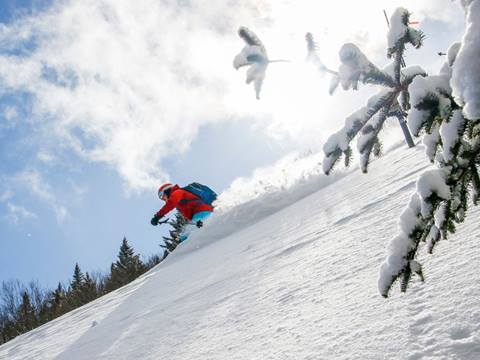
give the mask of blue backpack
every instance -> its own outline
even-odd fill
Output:
[[[213,205],[212,204],[217,198],[217,194],[211,189],[207,186],[196,182],[194,182],[182,188],[182,189],[191,193],[199,197],[204,202],[209,205]]]

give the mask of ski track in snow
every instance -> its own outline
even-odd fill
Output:
[[[472,207],[455,235],[437,245],[433,255],[421,251],[420,261],[424,264],[426,284],[415,280],[406,294],[401,294],[396,283],[387,301],[380,296],[377,289],[379,267],[387,253],[386,245],[397,233],[397,219],[415,188],[416,178],[430,165],[420,145],[416,149],[397,148],[371,164],[369,173],[365,175],[356,170],[286,208],[263,218],[255,224],[235,232],[224,229],[228,236],[215,237],[223,232],[211,224],[197,233],[161,264],[134,282],[100,299],[16,339],[0,347],[0,359],[173,359],[453,359],[480,359],[480,276],[478,269],[480,263],[478,209]],[[217,226],[229,226],[227,215]]]

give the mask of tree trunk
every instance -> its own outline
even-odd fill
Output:
[[[404,135],[405,139],[406,142],[409,147],[410,148],[415,147],[415,144],[413,140],[407,125],[407,123],[404,117],[402,116],[398,116],[398,119]]]

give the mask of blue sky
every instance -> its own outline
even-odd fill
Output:
[[[181,5],[177,2],[138,1],[134,7],[128,0],[41,1],[3,0],[0,14],[0,150],[0,281],[15,278],[25,282],[35,278],[48,287],[70,278],[75,261],[86,271],[107,271],[110,263],[115,260],[122,238],[126,236],[137,252],[145,256],[155,253],[164,231],[150,226],[149,220],[162,204],[156,197],[156,189],[164,180],[183,184],[197,180],[210,185],[220,193],[227,190],[235,179],[249,176],[258,168],[268,166],[292,151],[319,150],[326,138],[342,124],[345,117],[363,103],[371,90],[362,90],[355,94],[341,92],[330,98],[327,93],[329,78],[320,77],[304,64],[305,48],[303,37],[306,31],[313,32],[320,44],[320,55],[330,67],[338,66],[337,53],[342,43],[353,40],[375,61],[385,65],[385,22],[382,11],[384,2],[375,0],[366,6],[344,0],[319,9],[311,2],[266,2],[248,1],[233,5],[217,0],[205,7],[199,4]],[[407,61],[420,62],[429,70],[437,70],[443,60],[436,55],[461,35],[463,24],[461,9],[448,0],[417,2],[393,1],[386,9],[391,13],[397,5],[411,6],[427,35],[426,46],[421,50],[407,53]],[[240,25],[246,25],[260,33],[272,57],[289,57],[293,65],[270,66],[260,101],[255,100],[253,89],[245,84],[245,73],[232,68],[232,59],[244,45],[235,33]],[[344,11],[347,2],[351,11]]]

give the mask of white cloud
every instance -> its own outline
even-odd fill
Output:
[[[3,115],[5,119],[9,122],[13,122],[18,116],[18,113],[16,108],[12,106],[6,106],[3,112]]]
[[[37,153],[37,157],[41,162],[46,163],[52,163],[56,160],[55,156],[51,153],[47,151],[39,151],[41,152]]]
[[[26,170],[15,175],[11,180],[15,186],[26,190],[48,204],[55,213],[58,221],[63,221],[68,215],[68,209],[60,202],[48,183],[43,178],[40,172],[36,170]]]
[[[17,224],[22,220],[24,220],[33,219],[37,217],[33,212],[31,212],[22,206],[17,205],[13,204],[15,203],[7,202],[8,215],[7,216],[8,219],[15,224]]]
[[[3,191],[1,195],[0,196],[0,200],[1,202],[5,202],[13,197],[14,194],[13,193],[10,189],[6,189],[8,190]]]
[[[213,0],[208,3],[146,0],[84,0],[59,2],[48,12],[22,19],[11,25],[0,27],[0,44],[10,55],[0,55],[0,92],[25,91],[34,95],[34,113],[49,136],[55,136],[55,148],[70,147],[87,160],[105,162],[117,170],[132,188],[143,188],[156,185],[160,179],[169,177],[161,167],[162,159],[187,150],[202,125],[239,116],[264,123],[271,135],[281,139],[289,138],[305,148],[320,143],[342,123],[346,114],[359,104],[358,96],[340,94],[333,98],[327,96],[328,79],[314,76],[302,65],[306,50],[303,38],[307,30],[319,36],[321,53],[326,63],[336,65],[337,51],[344,41],[355,40],[363,42],[367,54],[383,56],[385,39],[384,1],[354,2],[346,0],[326,3],[317,1],[255,1],[231,2]],[[264,86],[262,102],[256,101],[251,89],[244,84],[244,75],[234,71],[232,67],[233,56],[244,46],[235,33],[240,24],[248,26],[262,38],[271,58],[288,57],[296,61],[293,65],[278,64],[269,68]],[[403,5],[420,14],[433,14],[440,18],[451,5],[449,0],[429,1],[425,5],[413,0],[395,1],[389,2],[390,13],[396,5]],[[12,55],[21,45],[31,48],[34,42],[33,50],[24,50],[22,55]]]

